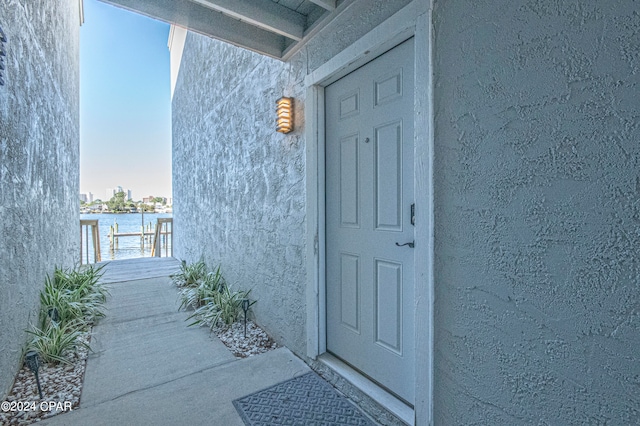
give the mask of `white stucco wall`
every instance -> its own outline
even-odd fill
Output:
[[[79,0],[40,1],[24,0],[4,0],[0,6],[0,25],[7,36],[4,77],[5,85],[0,88],[0,400],[8,392],[18,368],[28,336],[25,332],[31,322],[37,321],[38,295],[44,285],[45,275],[53,273],[54,266],[69,267],[76,263],[79,252],[79,64]]]
[[[640,364],[636,350],[640,345],[640,237],[639,118],[640,16],[634,0],[563,2],[526,0],[489,2],[435,0],[433,6],[433,70],[433,92],[434,150],[435,219],[434,312],[435,337],[433,406],[435,424],[634,424],[640,422]],[[194,34],[188,36],[173,103],[176,254],[191,261],[203,255],[210,264],[220,264],[232,284],[253,289],[258,320],[277,339],[300,355],[305,355],[305,204],[303,117],[304,90],[301,80],[407,2],[359,2],[309,44],[286,65]],[[274,133],[274,101],[283,94],[296,97],[297,130],[288,137]]]
[[[189,32],[185,45],[173,100],[173,176],[175,239],[175,256],[192,261],[202,256],[212,265],[220,264],[229,281],[240,288],[250,289],[258,302],[255,306],[256,319],[279,341],[301,356],[306,356],[305,169],[304,113],[304,77],[409,2],[405,0],[393,1],[356,1],[334,22],[317,34],[313,40],[286,64]],[[281,95],[295,98],[296,131],[285,136],[275,132],[275,102]]]
[[[295,350],[302,350],[304,311],[303,283],[305,279],[303,266],[304,240],[304,146],[300,137],[300,128],[286,136],[275,132],[275,100],[284,95],[297,98],[296,116],[302,117],[302,88],[298,82],[302,79],[302,64],[298,62],[287,64],[189,32],[184,52],[179,79],[173,101],[173,161],[174,215],[176,234],[174,253],[178,257],[193,261],[203,256],[211,266],[220,264],[227,280],[237,288],[252,289],[252,297],[259,300],[254,309],[258,318],[281,343],[285,342]]]
[[[539,424],[566,425],[603,424],[640,424],[640,125],[640,3],[628,0],[563,2],[547,0],[434,1],[435,186],[436,196],[435,370],[434,403],[436,425],[496,425]]]

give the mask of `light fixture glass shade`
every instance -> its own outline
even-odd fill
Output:
[[[276,121],[276,131],[282,133],[288,133],[293,131],[293,98],[282,97],[276,101],[277,108],[276,112],[277,116]]]

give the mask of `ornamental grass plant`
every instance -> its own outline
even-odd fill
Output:
[[[202,275],[188,285],[184,285],[180,290],[180,296],[181,300],[180,309],[189,309],[187,308],[197,309],[207,302],[205,301],[209,299],[226,287],[226,284],[220,270],[220,266],[213,272],[207,272],[206,269],[202,272]]]
[[[68,352],[76,349],[79,339],[83,330],[83,324],[79,321],[73,321],[62,324],[52,321],[44,328],[40,328],[32,326],[31,330],[26,331],[33,336],[31,342],[29,343],[27,351],[36,351],[44,362],[55,364],[59,363],[68,364],[72,364],[65,356]],[[89,349],[88,344],[80,342],[80,345]]]
[[[202,258],[200,260],[192,264],[188,264],[184,259],[181,263],[179,272],[170,276],[173,282],[178,288],[187,287],[194,287],[198,286],[200,281],[208,274],[208,270],[206,264]]]
[[[173,282],[179,289],[180,305],[179,310],[193,309],[194,311],[186,320],[193,320],[189,325],[196,325],[207,326],[211,329],[218,327],[228,327],[238,320],[243,312],[242,307],[243,300],[248,299],[250,291],[232,290],[222,275],[220,265],[213,271],[209,271],[204,260],[200,260],[192,264],[183,261],[179,272],[171,276]],[[255,301],[250,301],[249,306],[255,305]]]
[[[206,298],[203,305],[196,309],[194,313],[186,319],[194,321],[188,325],[196,325],[207,326],[211,329],[218,327],[226,327],[230,326],[239,319],[242,312],[242,303],[244,299],[248,299],[250,291],[232,291],[229,287],[226,287],[216,292],[210,297]],[[253,305],[256,301],[250,301],[249,306]]]
[[[80,335],[88,331],[91,325],[100,318],[104,316],[104,306],[108,293],[107,289],[99,282],[102,275],[102,266],[89,265],[81,268],[67,269],[55,268],[53,276],[46,276],[44,287],[40,294],[40,308],[37,326],[32,325],[27,332],[33,336],[27,347],[27,351],[37,351],[43,361],[51,363],[67,362],[64,354],[75,349]]]

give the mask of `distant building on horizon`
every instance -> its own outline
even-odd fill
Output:
[[[111,199],[114,195],[120,192],[125,192],[126,194],[126,200],[131,200],[132,198],[132,191],[129,189],[125,190],[120,186],[118,186],[114,188],[107,188],[106,191],[106,196],[105,201],[107,201]]]
[[[93,195],[90,191],[89,193],[81,193],[79,197],[80,199],[80,201],[87,203],[92,203],[93,201],[94,196]]]

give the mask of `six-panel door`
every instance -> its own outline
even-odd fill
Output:
[[[327,308],[327,350],[337,356],[412,405],[414,401],[414,314],[413,307],[414,285],[414,229],[411,223],[411,206],[414,201],[413,143],[413,56],[414,39],[410,39],[325,88],[326,156],[326,274]]]

